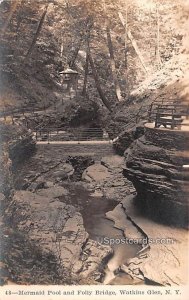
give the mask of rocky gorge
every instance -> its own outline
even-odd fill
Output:
[[[22,152],[22,163],[18,164],[18,156],[11,156],[12,146],[10,136],[6,141],[10,147],[6,148],[6,160],[2,160],[2,167],[6,168],[5,178],[8,184],[7,188],[8,192],[6,197],[1,194],[1,237],[3,242],[2,257],[4,262],[1,266],[2,279],[4,283],[9,282],[25,283],[25,282],[46,284],[50,282],[65,284],[78,283],[91,283],[95,284],[103,281],[105,263],[113,254],[112,248],[107,245],[99,244],[97,240],[91,239],[85,228],[81,208],[85,211],[90,196],[87,191],[91,191],[91,202],[88,213],[85,212],[85,217],[90,219],[91,204],[95,209],[96,205],[101,209],[98,204],[103,195],[102,191],[96,189],[92,182],[96,179],[100,184],[102,180],[112,176],[106,167],[99,164],[95,165],[94,160],[89,156],[62,157],[62,148],[52,159],[51,152],[47,146],[47,152],[42,146],[34,153],[35,144],[32,137],[29,144],[28,136],[25,131],[18,131],[19,125],[14,124],[15,132],[20,132],[15,137],[14,144],[18,152]],[[78,195],[73,196],[71,185],[79,194],[83,193],[83,198],[78,203]],[[123,187],[124,183],[121,177],[117,187]],[[115,203],[110,201],[107,207],[114,207]],[[27,153],[27,159],[23,161],[24,153]],[[1,189],[4,193],[5,179]],[[24,244],[24,252],[21,245]],[[22,151],[18,151],[21,146]],[[90,170],[94,165],[94,170]],[[109,196],[113,198],[114,194]]]
[[[117,1],[55,0],[17,1],[1,0],[0,4],[1,30],[0,63],[0,134],[0,232],[2,244],[0,266],[1,284],[90,285],[134,285],[179,286],[186,284],[188,273],[188,160],[189,126],[171,127],[156,127],[149,115],[153,105],[183,105],[188,107],[188,48],[188,8],[183,0],[147,0]],[[183,121],[181,113],[177,114],[177,120]],[[126,18],[121,14],[128,9]]]
[[[148,135],[148,151],[150,151],[149,140],[157,141],[145,130],[145,135],[136,140],[125,152],[126,158],[110,153],[103,157],[94,159],[86,156],[62,156],[62,149],[56,150],[56,154],[52,157],[49,148],[54,146],[39,147],[33,155],[17,168],[19,175],[15,174],[13,180],[16,184],[17,188],[8,199],[2,198],[1,202],[4,208],[4,213],[2,227],[2,238],[5,244],[3,255],[6,263],[2,265],[5,283],[11,281],[23,284],[26,280],[32,284],[39,283],[45,284],[52,281],[58,284],[137,284],[150,283],[164,285],[172,285],[184,283],[187,271],[185,257],[183,253],[187,254],[187,230],[171,226],[163,225],[161,219],[153,221],[154,205],[149,205],[152,211],[145,210],[146,214],[140,211],[140,206],[137,202],[155,198],[141,194],[143,190],[138,188],[137,182],[141,180],[138,176],[143,168],[132,167],[132,163],[139,163],[137,159],[132,162],[132,153],[140,153],[135,144],[140,145]],[[129,241],[122,245],[113,245],[101,242],[104,237]],[[165,189],[163,191],[162,204],[159,208],[163,210],[166,197],[171,189],[167,189],[166,181],[164,180]],[[149,163],[151,167],[161,164],[153,158],[153,164]],[[165,145],[170,145],[170,140],[165,135]],[[17,268],[11,269],[11,265],[17,260]],[[179,156],[181,165],[188,162]],[[20,241],[24,242],[25,252],[20,246]],[[15,251],[13,256],[9,250],[11,245]],[[146,184],[151,174],[145,165],[148,174]],[[158,151],[152,151],[157,159]],[[164,240],[163,244],[156,241]],[[141,155],[147,152],[142,150]],[[149,194],[154,189],[151,187]],[[146,163],[145,158],[141,162]],[[150,190],[145,188],[146,193]],[[182,246],[183,252],[179,251]],[[166,154],[168,150],[164,147]],[[43,268],[40,267],[43,261]],[[136,171],[136,176],[132,174]]]

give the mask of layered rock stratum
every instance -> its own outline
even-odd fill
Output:
[[[187,131],[170,130],[162,128],[158,129],[153,128],[147,124],[145,127],[145,134],[131,145],[133,146],[125,152],[126,160],[126,167],[124,171],[125,176],[132,181],[137,191],[137,204],[146,216],[149,216],[158,221],[165,223],[177,225],[185,228],[188,224],[188,183],[189,178],[188,169],[184,167],[189,164],[188,150],[189,140],[189,132]]]

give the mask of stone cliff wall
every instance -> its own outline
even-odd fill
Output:
[[[12,162],[13,167],[15,167],[18,163],[23,162],[23,160],[31,155],[35,149],[35,142],[33,138],[32,137],[32,133],[28,131],[29,130],[22,125],[24,124],[16,123],[12,124],[4,122],[0,122],[0,140],[1,146],[6,145],[6,150]]]
[[[17,164],[22,163],[24,159],[25,159],[31,156],[35,150],[35,143],[31,135],[28,134],[28,135],[20,137],[20,139],[10,143],[9,146],[9,155],[12,162],[13,168],[17,166]]]
[[[189,132],[183,131],[149,128],[151,127],[145,126],[145,132],[144,136],[140,138],[132,144],[132,147],[125,152],[126,160],[126,167],[123,174],[130,180],[132,181],[137,191],[137,197],[136,201],[138,206],[145,215],[149,216],[161,222],[177,225],[185,228],[188,224],[188,197],[189,173],[187,169],[183,168],[183,165],[188,165],[189,163],[188,147],[189,143]]]
[[[0,180],[0,191],[8,197],[12,188],[13,190],[12,172],[16,170],[16,166],[21,163],[33,153],[35,149],[35,142],[32,137],[31,133],[24,127],[17,124],[7,124],[2,122],[0,125],[0,175],[1,173]]]

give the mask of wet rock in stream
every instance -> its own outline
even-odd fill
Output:
[[[123,211],[127,217],[133,225],[125,227],[125,235],[132,239],[139,239],[142,237],[145,244],[142,249],[138,252],[137,256],[128,260],[127,263],[121,266],[121,271],[128,274],[134,278],[143,279],[146,283],[150,282],[157,285],[164,285],[164,286],[185,284],[185,280],[187,277],[187,264],[188,242],[188,235],[187,230],[179,228],[171,227],[156,223],[153,221],[143,216],[137,208],[133,196],[129,196],[124,200],[111,212],[107,214],[115,223],[115,226],[122,229],[124,228],[124,223],[122,218]],[[128,232],[127,228],[134,229]]]
[[[82,180],[86,183],[87,190],[91,188],[95,190],[101,191],[106,198],[120,202],[125,196],[136,192],[132,184],[129,180],[123,176],[123,169],[125,165],[125,162],[123,157],[116,155],[111,155],[102,158],[100,162],[96,163],[85,170],[82,176]]]
[[[95,181],[96,182],[101,182],[106,179],[110,179],[111,175],[111,174],[108,169],[100,164],[94,164],[86,169],[83,174],[82,177],[83,180],[89,182]]]
[[[62,164],[60,168],[58,169],[60,170],[55,171],[53,174],[53,176],[56,182],[66,180],[70,178],[74,173],[74,169],[72,165],[68,163],[63,163],[65,164]]]

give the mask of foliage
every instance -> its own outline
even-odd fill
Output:
[[[148,75],[157,71],[160,66],[157,60],[157,9],[159,14],[159,49],[162,66],[174,56],[179,54],[184,33],[185,19],[185,8],[182,1],[170,0],[133,0],[118,0],[114,1],[110,0],[18,0],[18,5],[5,32],[0,36],[1,42],[0,50],[1,54],[1,97],[4,103],[8,103],[12,105],[21,105],[23,101],[39,103],[44,101],[48,103],[56,100],[57,87],[60,82],[59,71],[69,65],[78,69],[82,78],[85,66],[85,56],[87,49],[88,30],[90,26],[90,48],[96,70],[99,76],[104,93],[111,105],[115,102],[116,97],[106,33],[106,24],[109,24],[113,48],[116,71],[123,98],[140,84],[147,76],[134,49],[131,41],[126,35],[125,29],[119,18],[120,11],[125,19],[127,11],[127,24],[140,50],[148,71]],[[3,0],[0,4],[0,26],[3,27],[10,12],[15,0]],[[29,58],[25,61],[26,56],[37,29],[46,4],[49,4],[43,24]],[[94,94],[95,83],[93,79],[91,70],[89,70],[88,83],[88,91],[98,99],[98,93]],[[127,67],[125,60],[125,54],[127,54]]]

